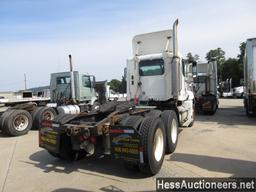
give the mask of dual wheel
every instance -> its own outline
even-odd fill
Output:
[[[33,122],[33,127],[31,128],[35,129],[39,129],[41,125],[41,122],[44,120],[53,120],[57,114],[55,110],[56,109],[54,109],[50,107],[38,107],[32,112]]]
[[[31,128],[32,126],[32,117],[30,113],[24,110],[12,109],[9,110],[4,112],[1,117],[0,120],[0,125],[4,133],[11,136],[17,136],[26,134]]]
[[[20,109],[11,109],[6,111],[1,115],[0,120],[0,126],[3,131],[4,132],[8,135],[13,136],[18,136],[27,134],[29,130],[33,127],[34,129],[38,129],[40,127],[41,121],[45,119],[50,120],[51,120],[56,116],[56,112],[53,108],[45,107],[38,107],[30,114],[28,111]]]
[[[164,159],[164,155],[172,153],[175,149],[177,145],[178,137],[178,122],[177,117],[175,112],[171,110],[168,110],[161,112],[157,110],[153,110],[147,114],[144,118],[140,116],[130,116],[120,123],[127,126],[131,126],[138,130],[141,136],[141,146],[143,150],[143,161],[145,162],[138,164],[141,171],[146,173],[150,175],[154,175],[160,171]]]

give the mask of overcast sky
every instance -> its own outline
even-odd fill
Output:
[[[131,43],[133,36],[137,34],[171,28],[175,19],[179,17],[179,41],[182,54],[185,55],[189,52],[198,54],[203,62],[206,52],[220,46],[226,53],[226,57],[236,57],[239,52],[238,45],[247,38],[256,37],[256,0],[216,0],[212,1],[198,0],[181,0],[177,1],[167,0],[103,0],[99,1],[77,0],[0,0],[0,91],[8,91],[24,89],[24,73],[26,73],[29,87],[48,85],[50,72],[68,71],[68,54],[72,54],[75,70],[95,75],[98,80],[110,80],[114,78],[120,79],[123,74],[123,70],[126,65],[126,59],[132,56]]]

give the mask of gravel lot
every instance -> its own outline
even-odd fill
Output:
[[[151,191],[155,190],[155,178],[160,177],[241,177],[245,176],[256,177],[256,118],[250,118],[246,117],[243,107],[243,99],[220,99],[220,108],[214,116],[198,115],[195,123],[193,127],[181,129],[178,146],[174,154],[165,157],[165,161],[161,170],[155,177],[147,177],[143,174],[124,168],[123,164],[109,159],[105,157],[96,159],[90,158],[71,163],[61,161],[52,157],[44,150],[38,147],[38,135],[37,131],[30,131],[28,135],[17,137],[7,137],[0,134],[0,191],[8,192],[17,191],[31,192],[34,191],[101,191],[105,192],[110,191]]]

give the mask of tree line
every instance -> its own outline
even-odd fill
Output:
[[[243,79],[243,63],[245,51],[245,42],[241,42],[243,43],[240,43],[239,48],[240,53],[234,58],[230,58],[226,59],[225,55],[225,51],[223,50],[219,47],[218,48],[209,50],[206,54],[205,58],[208,62],[214,59],[216,60],[217,64],[217,70],[218,82],[224,81],[228,79],[232,78],[232,87],[240,86],[241,84],[241,79]],[[126,93],[126,79],[123,75],[121,80],[116,79],[112,79],[108,84],[113,91],[120,93]],[[187,63],[198,62],[200,58],[198,54],[193,54],[191,52],[187,53],[186,58],[184,59]]]
[[[112,79],[109,83],[108,81],[108,85],[110,85],[110,87],[114,92],[124,94],[122,93],[126,93],[126,80],[125,76],[122,76],[122,77],[121,81],[117,79]]]

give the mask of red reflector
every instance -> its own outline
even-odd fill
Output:
[[[41,123],[41,127],[48,128],[46,127],[52,128],[52,121],[47,120],[43,120]]]
[[[137,105],[138,105],[138,97],[136,95],[134,98],[134,104]]]
[[[120,129],[112,129],[111,128],[110,133],[124,133],[124,130]]]

